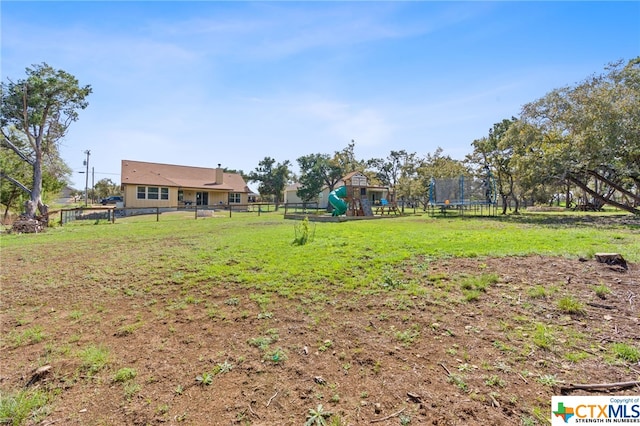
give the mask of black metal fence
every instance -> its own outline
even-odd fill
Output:
[[[160,221],[161,215],[176,217],[182,219],[187,218],[191,218],[195,219],[223,215],[231,217],[235,214],[255,214],[259,215],[277,210],[275,205],[271,203],[252,203],[248,204],[222,204],[213,206],[204,206],[192,205],[169,207],[115,207],[111,206],[97,207],[83,207],[67,209],[63,209],[59,211],[59,223],[63,225],[71,222],[84,220],[89,221],[96,221],[104,220],[113,223],[118,219],[140,216],[155,216],[156,221]],[[49,219],[53,219],[52,214]]]

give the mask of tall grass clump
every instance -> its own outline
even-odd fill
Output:
[[[293,242],[294,245],[305,245],[310,242],[312,242],[315,232],[315,227],[312,228],[307,215],[305,218],[298,224],[294,226],[295,232],[295,238]]]
[[[34,390],[20,390],[16,392],[8,394],[0,393],[0,424],[5,425],[12,425],[16,426],[24,424],[29,421],[36,425],[40,420],[46,416],[46,408],[49,398],[45,392],[36,389]]]

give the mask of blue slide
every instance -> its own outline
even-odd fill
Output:
[[[332,216],[338,216],[343,215],[347,211],[348,205],[343,199],[347,197],[347,190],[346,186],[342,186],[337,189],[330,192],[328,198],[329,203],[334,207],[333,211]]]

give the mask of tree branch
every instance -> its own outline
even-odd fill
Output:
[[[5,133],[3,129],[2,133],[3,139],[3,144],[10,149],[16,153],[22,160],[26,162],[30,165],[32,166],[34,165],[34,161],[26,156],[20,149],[13,144],[9,138]]]
[[[581,390],[595,390],[600,389],[623,388],[628,388],[638,386],[640,386],[640,381],[631,381],[627,382],[616,382],[612,383],[590,384],[570,384],[566,387],[562,387],[561,390],[562,392],[580,389]]]
[[[16,186],[24,191],[29,195],[31,195],[31,190],[29,189],[23,184],[10,176],[6,175],[4,172],[0,171],[0,178],[6,179],[13,183]]]

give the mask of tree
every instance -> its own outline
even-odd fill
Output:
[[[337,162],[326,154],[318,154],[305,155],[297,159],[301,173],[299,180],[301,187],[297,190],[297,194],[303,201],[310,201],[317,197],[325,185],[332,191],[343,176],[343,172]]]
[[[364,171],[366,165],[364,161],[360,161],[356,159],[355,154],[355,141],[351,139],[351,142],[343,149],[334,153],[333,160],[342,171],[343,176],[349,173],[356,171]]]
[[[501,198],[502,202],[502,214],[506,214],[510,199],[515,200],[515,208],[514,212],[518,214],[519,204],[519,200],[515,192],[516,184],[516,179],[515,166],[513,161],[514,151],[514,145],[517,140],[513,133],[509,133],[509,130],[513,124],[517,122],[517,118],[513,117],[510,119],[504,119],[500,122],[495,124],[489,131],[489,135],[476,140],[472,143],[474,148],[474,152],[472,156],[468,157],[468,160],[482,167],[488,167],[492,173],[496,181],[498,194]]]
[[[537,128],[544,136],[533,149],[543,152],[547,164],[553,167],[552,172],[583,191],[585,199],[589,198],[596,208],[608,204],[640,215],[640,210],[636,208],[640,203],[640,56],[624,64],[620,61],[607,67],[605,74],[592,76],[575,86],[569,86],[553,90],[542,98],[525,105],[521,115],[523,121]]]
[[[8,83],[2,83],[2,101],[0,119],[3,147],[11,150],[32,169],[30,187],[25,184],[22,177],[9,169],[0,172],[0,177],[8,180],[28,194],[30,199],[25,203],[25,214],[33,219],[37,208],[43,216],[48,211],[42,200],[43,180],[43,171],[49,166],[47,171],[54,176],[60,176],[60,171],[55,168],[63,163],[59,157],[59,144],[66,134],[71,123],[78,119],[78,110],[85,109],[88,105],[86,98],[92,91],[89,85],[81,87],[75,77],[62,70],[57,70],[44,63],[26,69],[27,78],[14,82],[8,79]]]
[[[388,156],[384,159],[379,158],[369,160],[368,165],[376,171],[376,179],[383,185],[389,186],[392,190],[391,197],[391,202],[397,202],[398,197],[404,200],[412,198],[411,183],[415,174],[416,168],[416,153],[408,153],[404,150],[396,151],[392,150]]]
[[[95,194],[98,199],[105,198],[111,195],[119,195],[120,193],[119,186],[109,178],[104,178],[95,183],[93,190],[95,191]]]
[[[277,211],[281,198],[282,194],[286,186],[291,175],[290,162],[287,160],[282,163],[277,163],[272,157],[266,157],[260,161],[258,167],[248,175],[250,181],[256,182],[260,182],[258,189],[261,195],[272,195]]]

